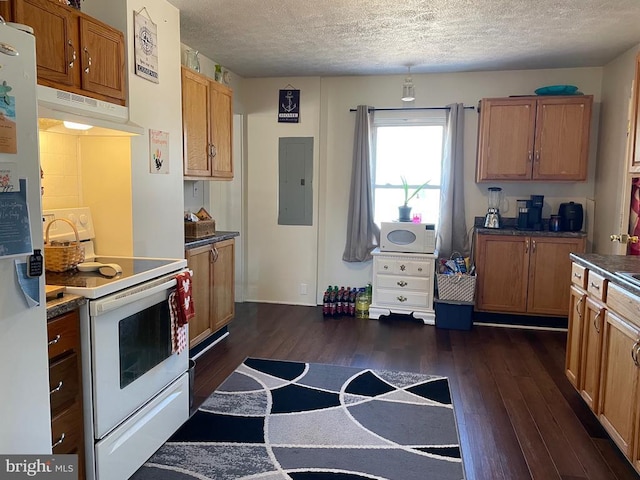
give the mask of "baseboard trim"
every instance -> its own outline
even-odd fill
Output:
[[[515,324],[500,323],[480,322],[474,322],[473,325],[475,327],[481,327],[485,326],[490,327],[510,328],[519,329],[538,330],[547,331],[558,331],[565,332],[569,329],[561,327],[536,326]]]

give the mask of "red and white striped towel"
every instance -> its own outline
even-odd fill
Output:
[[[185,271],[176,276],[177,285],[176,290],[171,293],[169,297],[169,302],[171,321],[172,347],[172,353],[180,353],[187,347],[188,337],[188,329],[187,325],[189,321],[194,315],[194,307],[192,295],[192,286],[191,275],[189,271]]]
[[[181,353],[187,346],[187,336],[188,328],[187,324],[179,325],[179,310],[177,295],[176,291],[172,291],[169,296],[169,305],[171,324],[172,353]]]

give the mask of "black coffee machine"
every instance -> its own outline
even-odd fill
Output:
[[[518,200],[518,215],[517,228],[521,230],[543,230],[542,213],[544,195],[531,195],[529,200]]]

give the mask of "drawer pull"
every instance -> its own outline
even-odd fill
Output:
[[[582,314],[580,306],[584,300],[585,296],[583,296],[585,295],[581,296],[579,300],[576,304],[576,311],[579,318],[582,318]]]
[[[604,309],[600,309],[593,319],[593,325],[595,330],[599,335],[600,331],[599,322],[597,322],[598,319],[604,311]]]
[[[62,444],[66,436],[64,432],[63,432],[59,439],[52,445],[52,449],[53,449]]]
[[[423,268],[422,267],[418,267],[417,270],[418,272],[422,272],[423,270]]]
[[[388,270],[389,268],[389,266],[387,265],[385,265],[383,266],[384,270]]]
[[[403,302],[407,301],[407,298],[403,296],[398,296],[397,299],[398,301]]]
[[[640,365],[638,361],[638,349],[640,346],[639,341],[636,341],[632,347],[631,352],[631,357],[636,367],[640,367]]]
[[[50,346],[55,344],[58,343],[61,338],[61,335],[59,334],[57,334],[55,338],[48,342],[49,347]]]
[[[576,272],[575,271],[573,275],[575,278],[582,279],[582,275]]]
[[[400,270],[404,272],[406,270],[406,266],[403,264],[401,265],[400,266]]]
[[[600,290],[600,285],[593,282],[591,282],[590,286],[597,290]]]
[[[63,381],[61,380],[58,385],[58,386],[53,389],[50,391],[50,395],[51,395],[61,390],[61,389],[63,385]]]
[[[398,281],[397,284],[398,286],[403,287],[407,286],[407,282],[403,281]]]

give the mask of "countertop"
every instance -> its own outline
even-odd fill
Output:
[[[190,249],[219,242],[225,240],[231,239],[236,237],[240,235],[240,233],[236,231],[217,231],[214,235],[207,237],[196,239],[191,240],[191,239],[185,241],[185,249]]]
[[[640,286],[628,281],[623,277],[616,275],[615,272],[636,272],[640,273],[640,256],[614,255],[604,255],[592,253],[585,253],[583,254],[573,253],[569,256],[574,262],[598,274],[635,295],[640,296]]]
[[[68,293],[63,293],[63,297],[48,300],[46,304],[47,320],[49,320],[63,314],[78,308],[86,303],[86,297]]]
[[[492,235],[534,236],[562,237],[565,238],[582,238],[587,236],[587,233],[582,231],[573,232],[567,231],[550,231],[548,227],[548,218],[543,219],[543,230],[521,230],[517,228],[517,219],[509,217],[501,219],[502,226],[498,229],[484,227],[484,217],[475,217],[474,222],[474,228],[476,232],[481,234]]]

